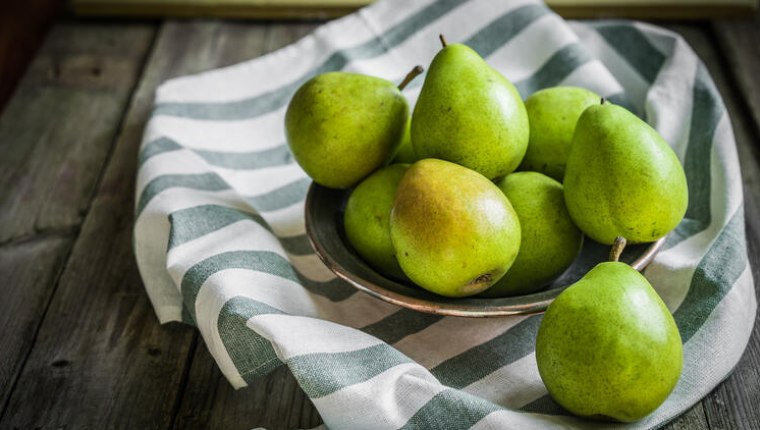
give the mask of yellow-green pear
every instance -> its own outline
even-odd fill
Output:
[[[564,408],[576,415],[587,418],[628,422],[636,421],[650,414],[664,402],[675,386],[680,376],[683,363],[682,343],[678,328],[669,310],[647,280],[637,271],[624,263],[613,261],[599,264],[577,282],[566,289],[549,305],[539,328],[536,343],[536,359],[540,376],[551,396]]]
[[[576,124],[580,116],[587,107],[600,102],[600,96],[593,92],[584,88],[569,86],[559,86],[539,90],[526,99],[525,104],[530,126],[530,136],[527,151],[518,170],[541,172],[559,181],[563,180],[566,162],[568,157]]]
[[[661,136],[651,127],[632,113],[621,107],[606,102],[587,108],[578,121],[566,167],[564,182],[565,200],[572,219],[586,235],[601,243],[612,244],[617,236],[624,237],[630,243],[642,243],[655,241],[670,232],[683,219],[688,203],[688,191],[684,171],[676,155]]]
[[[412,78],[422,72],[421,68],[415,68],[399,87],[387,80],[371,76],[345,72],[332,72],[319,75],[304,83],[296,92],[289,103],[285,117],[285,129],[287,142],[297,162],[315,182],[326,187],[344,189],[352,186],[392,158],[402,140],[409,115],[408,102],[400,91]]]
[[[522,99],[513,84],[484,61],[475,51],[463,44],[447,45],[441,37],[444,48],[433,59],[414,110],[411,131],[412,144],[416,155],[420,158],[435,158],[447,160],[475,170],[490,179],[499,178],[515,170],[524,156],[528,144],[529,134],[528,118]]]
[[[405,277],[396,259],[395,253],[390,236],[390,215],[398,185],[409,166],[408,164],[395,164],[377,170],[359,183],[357,187],[353,189],[347,201],[344,213],[344,231],[349,242],[360,255],[374,268],[382,274],[398,279],[404,279]]]
[[[518,216],[521,227],[521,243],[519,252],[515,261],[505,276],[490,288],[480,295],[484,297],[500,297],[531,293],[539,290],[547,285],[569,267],[581,249],[583,234],[573,222],[565,205],[562,185],[554,179],[537,172],[517,172],[509,175],[497,183],[509,200]]]
[[[398,261],[404,273],[417,285],[432,292],[449,297],[463,297],[476,294],[486,289],[503,276],[515,260],[520,244],[520,226],[518,218],[507,198],[496,185],[477,172],[444,160],[424,159],[415,163],[407,170],[398,187],[391,215],[391,238]]]

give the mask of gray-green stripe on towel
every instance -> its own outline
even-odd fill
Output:
[[[625,21],[578,24],[597,33],[579,32],[581,40],[567,40],[569,32],[560,19],[539,3],[498,3],[500,12],[474,19],[473,10],[487,15],[488,1],[440,0],[421,5],[414,11],[397,8],[395,24],[388,24],[388,5],[360,12],[370,30],[387,29],[358,44],[339,32],[340,22],[311,39],[324,56],[303,56],[309,67],[302,67],[282,85],[269,83],[247,86],[243,94],[259,94],[238,100],[220,101],[198,95],[195,102],[163,102],[160,91],[153,115],[182,117],[150,123],[151,141],[145,142],[139,156],[140,180],[136,208],[138,217],[153,200],[150,222],[137,222],[136,239],[141,246],[157,237],[166,241],[153,247],[170,251],[172,279],[181,278],[182,298],[190,320],[199,317],[209,347],[227,375],[238,373],[247,384],[282,364],[276,353],[290,350],[286,364],[323,414],[338,408],[329,402],[343,401],[341,416],[325,416],[325,421],[337,427],[354,427],[364,416],[380,424],[382,416],[393,416],[394,427],[406,421],[405,428],[470,428],[516,399],[506,386],[503,400],[494,394],[492,383],[522,370],[532,353],[541,316],[532,316],[499,329],[478,333],[469,325],[467,343],[436,349],[438,342],[459,342],[451,333],[457,320],[383,306],[372,310],[373,300],[336,278],[321,283],[310,280],[297,270],[308,270],[317,261],[298,222],[299,210],[310,181],[290,168],[293,156],[273,128],[250,138],[250,147],[226,141],[223,150],[190,148],[171,127],[186,123],[199,128],[205,123],[245,120],[250,127],[271,127],[294,91],[306,80],[321,72],[364,66],[363,60],[389,65],[418,55],[407,41],[421,30],[434,35],[459,22],[468,25],[465,42],[485,57],[502,55],[498,64],[518,65],[521,78],[514,83],[523,95],[573,79],[575,85],[591,84],[577,71],[608,66],[609,71],[622,70],[615,78],[635,77],[634,85],[619,85],[637,90],[636,99],[624,95],[609,78],[592,83],[607,89],[605,95],[640,115],[649,111],[657,98],[647,98],[643,107],[642,86],[660,85],[680,65],[670,60],[684,46],[666,32]],[[676,112],[686,141],[672,142],[683,156],[691,196],[686,218],[670,238],[665,256],[689,246],[688,264],[676,275],[650,272],[657,288],[676,279],[682,300],[674,315],[685,344],[701,341],[730,316],[716,314],[733,304],[725,298],[737,286],[747,289],[741,277],[747,266],[742,209],[732,184],[739,182],[734,171],[725,171],[726,179],[710,175],[734,160],[724,152],[733,149],[720,124],[727,114],[704,65],[692,70],[693,60],[683,72],[695,75],[670,90],[683,95],[685,112]],[[255,315],[277,314],[285,317],[304,308],[307,316],[333,321],[355,321],[362,346],[328,339],[311,339],[301,355],[291,355],[305,340],[297,336],[267,339],[256,332]],[[522,408],[489,417],[488,422],[507,425],[516,412],[534,412],[546,415],[519,414],[518,419],[562,426],[581,426],[541,392],[531,372],[529,381],[509,380],[529,403]],[[373,392],[374,384],[389,384],[390,390],[413,389],[415,384],[425,384],[415,398],[418,411],[392,409],[403,397],[378,394],[377,403],[358,411],[350,396]],[[520,43],[542,43],[542,61],[531,63],[531,71],[520,68],[521,58],[505,58],[503,47],[520,36]],[[245,67],[285,67],[277,53],[267,59],[245,64],[233,73],[213,72],[197,79],[198,85],[226,85],[222,76],[245,76]],[[610,46],[616,55],[599,59],[584,47],[583,35]],[[655,426],[677,414],[696,399],[688,398],[657,412]],[[195,174],[155,174],[173,161],[193,163]],[[247,231],[269,240],[264,244],[225,241]],[[425,362],[436,363],[425,378],[418,378],[422,369],[408,358],[432,354]],[[213,128],[192,146],[213,147],[220,126]],[[275,216],[283,216],[289,237],[274,235]],[[245,194],[230,188],[249,175],[263,184],[245,184]],[[297,307],[281,297],[285,290],[301,294]],[[222,283],[256,279],[267,285],[226,285]],[[200,289],[218,301],[199,302]],[[307,317],[292,327],[295,331],[311,323]],[[373,311],[355,318],[352,308]],[[191,195],[196,206],[179,200]],[[700,233],[699,240],[683,241]],[[409,88],[423,85],[419,78]],[[696,385],[713,382],[687,381]],[[187,191],[170,193],[176,187]],[[242,143],[246,136],[235,136]]]
[[[195,302],[201,286],[213,275],[224,270],[233,269],[241,269],[254,271],[276,276],[301,285],[312,293],[326,297],[331,300],[336,301],[344,300],[354,294],[356,290],[346,283],[337,278],[324,282],[313,281],[299,274],[287,259],[271,251],[230,251],[209,257],[191,267],[182,278],[181,289],[185,304],[190,311],[193,320],[195,320]],[[250,288],[256,288],[253,284]]]
[[[444,0],[435,2],[409,18],[380,37],[376,37],[361,45],[336,52],[320,65],[293,82],[258,96],[238,101],[209,103],[158,103],[153,111],[154,115],[160,115],[211,120],[234,120],[254,118],[285,106],[294,92],[310,78],[319,74],[343,69],[350,61],[375,57],[385,53],[390,49],[403,42],[430,22],[444,15],[460,4],[462,0]],[[546,9],[537,5],[527,5],[505,14],[496,21],[504,26],[504,31],[500,33],[510,37],[516,34],[505,25],[517,25],[518,30],[531,20],[546,13]],[[514,17],[514,22],[506,17]],[[488,26],[485,31],[493,31]]]
[[[220,176],[216,173],[200,173],[198,174],[170,174],[159,176],[149,182],[142,190],[136,208],[136,216],[139,217],[144,209],[156,196],[170,189],[180,188],[211,192],[231,190],[231,186]],[[261,212],[273,211],[287,207],[303,201],[311,181],[309,178],[299,178],[291,182],[267,192],[245,198],[255,209]]]
[[[273,230],[263,217],[259,214],[240,209],[210,204],[186,208],[169,214],[170,229],[168,250],[217,231],[230,225],[242,221],[247,220],[255,223],[274,234]],[[299,256],[313,254],[314,252],[305,234],[301,234],[294,236],[276,236],[280,243],[288,254]]]
[[[225,303],[219,313],[217,323],[218,333],[224,333],[221,339],[227,353],[241,376],[247,383],[251,383],[254,378],[262,376],[268,373],[283,364],[278,358],[270,342],[247,326],[247,322],[253,315],[274,314],[282,314],[282,311],[255,300],[241,297],[234,297]]]
[[[138,167],[142,166],[147,160],[155,156],[169,152],[185,149],[197,155],[210,165],[235,170],[252,170],[261,168],[283,166],[291,164],[295,161],[286,143],[281,143],[273,147],[264,150],[241,152],[228,152],[196,149],[187,147],[180,144],[175,140],[167,137],[161,137],[146,143],[140,151]]]
[[[383,33],[357,46],[333,52],[322,64],[290,83],[258,96],[234,102],[204,103],[157,103],[152,114],[211,120],[227,120],[251,118],[273,111],[285,105],[298,87],[310,78],[318,74],[341,69],[352,60],[371,58],[386,53],[388,49],[401,43],[432,21],[445,15],[463,3],[463,0],[442,0],[434,2]]]

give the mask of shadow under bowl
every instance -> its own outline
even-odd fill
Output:
[[[317,255],[336,275],[358,289],[390,303],[421,312],[440,315],[466,317],[496,317],[533,314],[544,312],[551,302],[566,288],[578,280],[597,264],[607,260],[610,248],[586,237],[580,254],[566,271],[542,291],[530,294],[500,298],[485,298],[473,297],[453,299],[440,296],[413,285],[408,285],[384,276],[368,265],[348,243],[343,230],[343,213],[350,190],[335,190],[312,183],[308,191],[305,206],[305,221],[307,235]],[[665,238],[652,243],[626,246],[620,260],[641,271],[652,261],[664,244]]]

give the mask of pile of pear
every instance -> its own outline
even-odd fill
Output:
[[[441,35],[442,48],[431,63],[412,113],[402,90],[424,70],[417,65],[398,86],[388,80],[356,73],[332,72],[316,76],[298,88],[288,107],[285,120],[286,138],[296,161],[315,182],[326,187],[349,190],[342,222],[347,241],[368,264],[387,277],[449,298],[472,297],[492,298],[528,294],[542,290],[567,269],[578,255],[585,237],[613,247],[611,261],[600,264],[560,294],[547,310],[537,336],[536,358],[540,374],[551,396],[575,415],[597,419],[635,421],[653,412],[676,386],[682,367],[681,338],[671,313],[644,276],[626,264],[617,260],[625,243],[648,243],[662,238],[679,224],[689,203],[685,175],[676,154],[653,128],[629,111],[584,88],[563,86],[540,89],[524,101],[512,83],[470,48],[462,44],[448,44]]]

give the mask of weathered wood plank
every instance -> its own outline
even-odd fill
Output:
[[[9,403],[8,411],[0,426],[27,428],[41,426],[80,428],[108,428],[113,426],[143,428],[165,428],[171,425],[195,347],[196,331],[177,325],[159,326],[147,299],[134,264],[131,247],[132,213],[137,154],[142,130],[149,115],[154,87],[164,79],[234,63],[261,54],[265,42],[266,26],[199,22],[169,22],[163,26],[129,110],[107,170],[62,278],[61,285],[53,300],[34,347]]]
[[[714,22],[713,28],[716,34],[721,50],[726,57],[730,71],[734,78],[739,91],[749,107],[754,123],[755,133],[760,136],[760,85],[757,80],[760,75],[760,10],[755,14],[754,19],[725,21]],[[754,146],[760,146],[756,140]]]
[[[74,240],[73,235],[57,235],[40,236],[0,248],[0,272],[2,276],[2,299],[0,303],[0,346],[0,412],[5,404],[11,389],[30,349],[42,316],[48,303],[61,268]]]
[[[706,430],[710,428],[708,425],[702,403],[700,402],[668,424],[663,428],[670,430]]]
[[[268,34],[265,51],[271,52],[284,47],[297,41],[309,34],[317,28],[320,23],[316,22],[310,23],[279,23],[271,25],[271,30]]]
[[[29,0],[22,3],[13,3],[4,5],[3,12],[0,16],[0,114],[5,103],[12,95],[27,66],[34,57],[61,5],[57,0]]]
[[[195,335],[192,329],[178,325],[159,326],[149,304],[138,275],[131,249],[133,193],[137,146],[155,84],[156,79],[140,87],[104,179],[87,217],[31,353],[9,402],[0,427],[32,428],[36,427],[101,428],[123,427],[146,428],[167,428],[171,420],[176,397]],[[155,79],[167,76],[171,65],[181,62],[175,58],[174,62],[161,62],[165,70],[153,69]],[[108,37],[121,38],[124,34],[119,26],[112,26]]]
[[[283,366],[264,377],[257,379],[248,387],[235,391],[221,373],[204,345],[200,343],[195,353],[184,397],[174,425],[174,429],[243,429],[261,427],[271,430],[301,428],[312,428],[321,422],[318,414],[287,368]]]
[[[691,26],[675,26],[672,28],[682,34],[704,62],[724,100],[729,113],[736,138],[743,182],[745,218],[750,262],[756,283],[756,296],[759,289],[760,271],[760,161],[757,130],[753,125],[743,98],[748,95],[743,91],[737,91],[731,80],[747,72],[744,70],[734,70],[733,66],[725,63],[721,53],[724,49],[715,45],[709,34]],[[760,379],[760,323],[756,320],[754,330],[745,353],[732,374],[708,396],[702,402],[710,428],[715,429],[732,428],[753,429],[760,428],[760,412],[757,407],[760,402],[760,387],[757,383]]]
[[[31,235],[38,231],[74,229],[81,224],[117,132],[122,115],[153,36],[152,27],[143,24],[119,25],[64,23],[55,25],[0,118],[0,194],[0,243]]]
[[[317,411],[286,368],[281,368],[264,377],[260,378],[248,387],[235,391],[221,373],[203,343],[199,341],[192,363],[183,398],[174,425],[174,429],[186,429],[190,428],[207,429],[248,428],[262,426],[271,430],[297,428],[309,428],[317,425],[321,422]],[[317,24],[300,23],[272,25],[266,36],[266,42],[257,53],[251,52],[248,58],[275,50],[301,38],[313,30]],[[245,34],[252,30],[251,25],[234,25],[226,24],[219,32],[219,37],[227,42],[218,48],[224,51],[234,40],[251,38]]]
[[[153,36],[152,28],[143,24],[109,26],[61,22],[52,29],[41,51],[30,67],[0,120],[0,181],[0,243],[0,272],[3,278],[3,298],[0,302],[0,346],[0,407],[4,406],[32,345],[64,264],[74,241],[79,223],[90,202],[94,187],[110,149],[126,104]],[[127,41],[113,37],[113,33],[121,33],[132,40]],[[96,77],[92,72],[96,67],[99,71]]]

